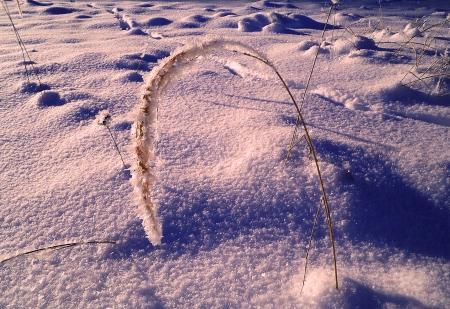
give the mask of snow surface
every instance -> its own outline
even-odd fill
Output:
[[[118,244],[89,244],[20,256],[0,264],[0,308],[450,308],[450,99],[428,91],[437,82],[417,83],[411,89],[398,83],[414,80],[409,72],[415,61],[414,50],[407,46],[392,58],[400,43],[417,34],[416,40],[426,40],[420,29],[449,18],[450,9],[448,1],[338,1],[323,39],[322,30],[332,3],[297,1],[284,2],[210,1],[188,2],[156,1],[142,2],[21,0],[22,18],[14,1],[4,1],[31,58],[24,60],[6,12],[0,7],[0,152],[0,251],[1,261],[34,249],[72,242],[115,240]],[[249,57],[219,49],[176,69],[159,94],[157,125],[148,129],[156,139],[153,147],[155,183],[152,193],[162,225],[162,243],[154,247],[146,237],[132,194],[131,169],[134,158],[131,135],[132,126],[152,69],[176,49],[210,39],[230,40],[248,45],[269,59],[281,74],[300,103],[318,47],[318,59],[302,111],[318,155],[331,210],[336,246],[340,289],[335,290],[330,243],[325,215],[322,211],[311,250],[304,290],[300,295],[307,244],[321,195],[315,170],[304,142],[297,145],[288,164],[284,160],[297,115],[283,86],[271,69]],[[437,52],[425,53],[418,75],[439,57],[448,57],[450,31],[447,23],[435,41]],[[97,121],[107,110],[112,117],[110,128],[127,163],[125,169],[106,127]],[[38,72],[27,79],[23,63]],[[449,90],[448,78],[442,88]]]

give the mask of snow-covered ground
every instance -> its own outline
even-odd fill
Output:
[[[449,60],[450,24],[436,27],[412,39],[424,43],[438,30],[432,45],[412,71],[420,45],[407,45],[393,57],[395,50],[423,29],[449,18],[450,8],[448,1],[340,1],[330,17],[328,29],[321,39],[331,2],[205,1],[193,2],[151,1],[145,2],[20,0],[22,18],[15,1],[0,0],[0,251],[1,261],[28,251],[71,242],[113,241],[117,244],[88,244],[19,256],[0,264],[0,308],[450,308],[450,96],[438,97],[438,78],[427,78],[410,88],[399,85],[413,80],[431,65]],[[301,102],[319,43],[321,47],[302,111],[319,159],[330,206],[336,245],[339,289],[335,290],[331,245],[323,209],[314,236],[303,293],[302,288],[306,250],[321,194],[313,160],[304,141],[297,144],[287,165],[284,159],[289,146],[297,114],[281,82],[270,68],[250,57],[219,49],[195,60],[172,75],[159,99],[156,135],[153,166],[156,177],[152,192],[162,224],[162,244],[154,247],[146,237],[132,194],[131,168],[134,158],[131,130],[150,71],[175,49],[218,38],[242,43],[265,55],[283,76],[297,101]],[[112,116],[110,127],[126,163],[125,169],[106,126],[99,125],[97,115],[106,110]],[[31,75],[27,79],[21,49],[6,12],[7,7],[31,59],[24,58]],[[443,79],[441,93],[449,92],[449,77]]]

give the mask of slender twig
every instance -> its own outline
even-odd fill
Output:
[[[16,3],[21,16],[22,17],[23,17],[23,13],[21,8],[20,5],[19,0],[16,0]]]
[[[276,69],[269,61],[250,54],[244,53],[244,55],[249,56],[258,60],[270,66],[276,74],[282,83],[284,87],[288,93],[295,107],[298,114],[296,125],[297,128],[299,123],[301,123],[305,132],[305,136],[308,143],[314,160],[322,194],[322,198],[325,208],[332,249],[335,277],[335,283],[336,289],[338,289],[338,285],[337,262],[334,236],[331,219],[331,213],[326,193],[325,188],[320,169],[317,157],[313,143],[310,137],[309,132],[301,112],[301,109],[306,99],[306,94],[313,72],[315,65],[320,49],[320,44],[319,44],[311,71],[309,76],[307,85],[303,95],[302,103],[299,107],[298,105],[284,80]],[[324,29],[322,33],[322,39],[323,39],[328,23],[332,10],[335,4],[333,3],[328,14],[327,20],[325,24]],[[294,129],[293,139],[295,139],[296,133],[296,129]],[[291,145],[295,144],[291,140]]]
[[[125,169],[126,167],[126,165],[123,159],[122,155],[120,151],[117,143],[108,125],[106,125],[106,127],[108,130],[114,143],[116,149],[119,154],[124,167]]]
[[[123,159],[122,155],[120,151],[117,143],[115,139],[109,126],[109,123],[111,119],[111,115],[109,114],[105,114],[103,120],[102,118],[99,122],[100,125],[104,125],[107,129],[114,143],[116,149],[120,157],[124,167],[124,169],[126,169],[126,165]]]
[[[380,21],[383,29],[385,29],[385,25],[383,19],[384,19],[383,16],[382,8],[381,4],[381,0],[377,1],[379,2],[379,7],[380,17]]]
[[[51,246],[33,250],[21,253],[18,254],[2,260],[1,259],[0,263],[3,263],[9,261],[18,257],[23,256],[42,251],[49,250],[56,250],[77,246],[87,244],[115,244],[118,242],[114,241],[88,241],[86,242],[78,242],[68,243],[56,245]]]
[[[316,52],[314,60],[307,83],[306,87],[304,91],[302,101],[300,106],[299,111],[301,111],[304,104],[306,100],[306,94],[308,90],[313,73],[320,50],[320,44],[319,42],[318,48]],[[335,5],[334,3],[333,3],[328,14],[326,22],[321,36],[321,40],[323,40],[329,20],[332,10]]]

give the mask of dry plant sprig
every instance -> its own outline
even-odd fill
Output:
[[[23,13],[21,8],[20,5],[19,0],[16,0],[16,3],[21,16],[22,17],[23,17]]]
[[[439,50],[438,41],[439,37],[445,28],[450,22],[450,18],[449,17],[439,22],[425,27],[425,21],[419,25],[419,19],[416,20],[415,24],[417,28],[422,28],[409,37],[405,32],[399,32],[405,37],[405,41],[383,41],[379,40],[376,44],[396,44],[400,46],[391,54],[391,58],[397,55],[409,45],[414,55],[414,63],[399,82],[403,85],[411,88],[415,85],[419,83],[423,84],[428,90],[428,98],[433,92],[440,96],[444,96],[450,94],[444,89],[444,83],[449,80],[450,66],[448,55]],[[345,27],[343,35],[341,37],[346,40],[344,36],[347,32],[356,37],[352,27],[362,21],[358,21]],[[431,61],[431,66],[425,58],[431,51],[437,59]],[[405,83],[403,82],[408,76],[412,76],[414,80]],[[421,73],[413,72],[424,66],[425,71]],[[351,43],[356,47],[351,40],[347,40]],[[380,24],[379,20],[375,28]],[[423,35],[424,39],[418,39]],[[431,82],[435,82],[435,85],[431,85]]]
[[[184,66],[201,56],[205,56],[218,49],[226,50],[241,54],[255,59],[270,67],[280,80],[288,93],[294,105],[298,115],[297,127],[301,121],[307,142],[314,160],[322,194],[322,201],[325,208],[332,248],[336,288],[338,287],[337,264],[334,237],[332,226],[330,210],[321,173],[313,144],[301,110],[284,80],[273,64],[257,51],[241,43],[220,39],[181,47],[170,56],[162,60],[159,66],[155,67],[150,74],[150,79],[144,91],[141,103],[137,109],[136,118],[132,131],[132,136],[135,161],[132,167],[132,183],[135,187],[134,194],[147,236],[154,246],[161,243],[162,235],[162,226],[157,214],[158,206],[153,199],[152,193],[155,177],[151,168],[155,136],[157,136],[156,123],[159,102],[163,89],[170,79],[170,75],[180,72]]]
[[[398,54],[401,50],[403,50],[405,46],[409,45],[413,39],[419,36],[436,27],[440,26],[438,30],[442,29],[442,28],[449,20],[447,19],[443,21],[432,25],[425,28],[414,35],[405,42],[393,53],[391,57],[393,57]],[[427,43],[428,38],[425,41],[423,45],[422,51],[420,55],[421,56],[415,59],[419,59],[419,61],[416,60],[416,67],[421,58],[435,39],[438,33],[438,31],[437,30],[428,44]]]
[[[450,67],[450,59],[446,53],[442,54],[436,45],[437,38],[444,26],[450,22],[449,17],[441,22],[432,25],[425,28],[411,38],[394,52],[393,56],[400,52],[405,46],[411,42],[413,38],[426,33],[425,41],[421,44],[415,43],[414,44],[419,46],[415,48],[411,44],[415,54],[415,63],[399,82],[404,86],[411,87],[420,82],[429,89],[428,97],[434,92],[441,97],[446,95],[449,93],[441,93],[444,81],[449,79]],[[417,74],[412,70],[416,70],[425,63],[424,57],[427,51],[431,51],[434,50],[434,54],[436,58],[431,64],[427,64],[426,69],[421,74]],[[416,79],[403,84],[404,79],[410,75]],[[433,79],[437,79],[437,83],[436,87],[430,86],[429,81]],[[434,42],[434,48],[430,48]],[[432,32],[429,36],[428,32]]]
[[[383,12],[382,9],[381,0],[378,0],[379,6],[380,20],[382,28],[384,29],[386,28],[384,22]]]
[[[126,169],[126,165],[123,159],[123,157],[121,153],[117,143],[115,139],[109,126],[111,119],[112,119],[110,114],[108,113],[104,113],[98,116],[100,117],[98,124],[101,125],[105,126],[110,134],[116,149],[120,157],[124,167],[124,169]]]
[[[2,0],[2,5],[4,10],[10,21],[12,27],[16,36],[19,46],[20,47],[23,59],[23,63],[28,82],[29,84],[30,82],[30,77],[33,72],[38,80],[38,83],[41,90],[45,90],[38,75],[37,70],[33,64],[34,63],[31,58],[19,33],[16,27],[12,18],[7,4],[5,0]],[[19,8],[20,13],[22,16],[22,11],[21,11],[19,3],[17,1],[17,4]],[[27,64],[31,66],[32,70],[28,70]]]
[[[440,57],[429,66],[422,74],[418,75],[412,71],[414,66],[407,72],[400,82],[401,82],[403,86],[411,87],[416,84],[420,82],[424,84],[429,90],[428,97],[435,91],[439,96],[444,96],[449,93],[441,93],[443,83],[446,79],[450,80],[450,57]],[[414,76],[415,80],[405,83],[402,81],[409,75]],[[436,87],[431,86],[428,82],[431,79],[438,79]]]
[[[51,250],[56,250],[77,246],[87,244],[115,244],[118,242],[114,241],[88,241],[84,242],[77,242],[67,243],[56,245],[51,246],[33,250],[17,254],[8,258],[1,260],[0,263],[3,263],[9,261],[18,257],[23,256],[42,251]]]

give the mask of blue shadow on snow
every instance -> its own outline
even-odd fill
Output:
[[[341,285],[344,295],[342,298],[337,298],[337,303],[333,304],[337,307],[344,308],[354,308],[377,309],[386,308],[387,304],[396,308],[434,309],[438,308],[426,306],[422,303],[414,298],[397,294],[387,294],[380,291],[377,291],[350,278],[343,278]],[[320,308],[328,308],[328,306],[320,306]],[[343,303],[338,303],[342,299]]]
[[[450,260],[450,212],[432,201],[425,195],[404,181],[395,171],[395,167],[381,154],[374,152],[369,152],[362,148],[352,147],[329,140],[315,140],[315,148],[322,160],[341,167],[345,161],[352,161],[351,172],[354,179],[351,183],[345,182],[339,183],[334,186],[338,190],[335,194],[349,193],[348,224],[344,231],[335,230],[338,238],[341,233],[347,234],[352,241],[359,242],[369,242],[384,247],[385,245],[403,250],[407,253],[413,253]],[[443,200],[450,199],[450,193],[447,189],[449,197],[442,197]]]

